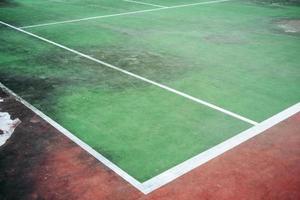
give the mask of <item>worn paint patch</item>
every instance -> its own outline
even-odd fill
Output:
[[[4,145],[6,142],[12,135],[15,129],[21,122],[18,118],[13,120],[11,118],[10,114],[6,112],[0,112],[0,146]]]
[[[284,32],[289,33],[299,33],[300,31],[300,20],[298,19],[296,20],[283,20],[278,23],[278,27],[282,29],[283,29]]]

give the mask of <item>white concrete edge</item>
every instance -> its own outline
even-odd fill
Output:
[[[300,103],[298,103],[277,114],[264,121],[257,125],[252,127],[225,141],[197,155],[158,175],[144,182],[143,183],[143,188],[145,193],[147,194],[151,192],[181,176],[205,163],[214,158],[226,152],[244,142],[248,140],[270,128],[291,116],[299,112],[300,112]]]

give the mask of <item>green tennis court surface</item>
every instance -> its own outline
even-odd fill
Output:
[[[145,0],[137,1],[155,5],[149,5],[119,0],[92,0],[86,1],[72,0],[14,1],[0,2],[0,17],[2,21],[18,27],[23,27],[27,31],[78,51],[82,53],[196,98],[211,103],[245,118],[258,123],[300,101],[300,68],[300,36],[299,32],[300,6],[271,4],[240,0],[198,5],[201,0]],[[139,181],[143,182],[253,126],[253,124],[207,106],[134,77],[88,59],[5,26],[0,25],[0,81],[9,88],[57,122]],[[190,6],[157,10],[151,10],[185,4],[195,4]],[[120,15],[114,14],[134,12],[143,10],[150,10],[144,12]],[[93,17],[94,19],[78,20]]]

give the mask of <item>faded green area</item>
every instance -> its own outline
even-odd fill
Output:
[[[25,35],[6,28],[2,26],[0,30],[0,81],[21,96],[87,143],[92,147],[139,180],[144,181],[197,154],[217,144],[249,127],[249,125],[218,112],[190,101],[184,98],[107,68],[84,59]]]
[[[149,13],[112,18],[93,20],[86,22],[31,29],[31,31],[81,51],[102,60],[146,77],[225,108],[256,121],[262,121],[290,106],[298,102],[300,98],[299,86],[300,82],[300,59],[299,55],[300,49],[300,33],[289,33],[280,27],[278,22],[284,19],[300,19],[300,7],[294,6],[269,6],[247,2],[239,2],[235,1],[210,5],[197,6],[157,11]]]
[[[75,49],[99,59],[215,104],[254,120],[261,121],[300,101],[300,83],[300,32],[289,32],[300,18],[300,8],[294,4],[257,3],[253,1],[234,1],[224,3],[164,10],[139,14],[34,28],[28,30],[49,39]],[[0,26],[0,81],[129,173],[140,181],[144,181],[181,162],[233,136],[249,127],[248,124],[141,81],[48,44],[5,27]],[[15,1],[0,4],[0,19],[21,26],[128,11],[153,7],[117,1],[76,1]],[[181,0],[172,1],[146,0],[150,2],[165,5],[175,5],[199,2],[194,0],[185,1]]]

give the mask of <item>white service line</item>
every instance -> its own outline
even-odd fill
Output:
[[[167,8],[167,6],[164,6],[155,4],[142,2],[138,1],[130,0],[124,0],[122,1],[133,3],[146,5],[162,8]]]
[[[232,112],[220,107],[205,101],[192,96],[174,89],[167,86],[148,79],[139,75],[133,73],[120,68],[113,65],[97,59],[90,56],[82,53],[78,51],[57,43],[52,41],[45,38],[19,28],[1,21],[0,20],[0,24],[2,24],[18,31],[26,34],[36,38],[45,42],[56,46],[71,52],[80,56],[86,58],[95,62],[103,65],[118,71],[148,83],[154,85],[158,87],[186,98],[193,101],[211,108],[218,111],[235,118],[245,122],[253,125],[257,125],[258,123],[252,120]]]
[[[46,23],[40,24],[18,27],[22,29],[39,27],[43,26],[47,26],[61,24],[71,23],[83,21],[98,19],[104,18],[115,17],[120,16],[137,14],[151,12],[155,11],[171,9],[185,7],[200,5],[212,4],[230,1],[233,1],[231,0],[216,0],[212,1],[202,2],[197,3],[187,4],[172,6],[159,8],[142,10],[138,11],[127,12],[114,14],[105,15],[90,17],[77,19],[62,21]]]

